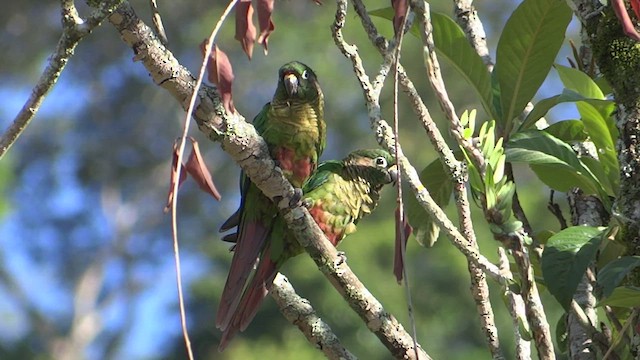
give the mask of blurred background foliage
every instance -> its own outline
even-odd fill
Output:
[[[53,358],[69,345],[83,358],[178,359],[186,357],[179,323],[169,216],[162,213],[168,187],[172,143],[180,134],[184,113],[168,93],[153,84],[143,67],[132,61],[133,55],[107,22],[81,42],[62,77],[22,137],[0,164],[0,359]],[[189,182],[180,191],[179,227],[189,326],[196,359],[321,359],[324,355],[309,345],[297,329],[287,323],[269,298],[247,331],[237,337],[222,355],[216,350],[220,334],[214,326],[214,314],[230,261],[228,244],[221,242],[216,228],[235,210],[238,202],[238,168],[216,144],[211,143],[192,126],[191,134],[198,139],[224,200],[215,202]],[[325,94],[329,143],[322,159],[340,158],[352,149],[375,146],[361,92],[348,61],[336,50],[329,28],[336,10],[330,1],[319,7],[309,0],[279,0],[274,15],[276,30],[270,38],[268,57],[257,47],[252,61],[247,60],[234,36],[233,17],[224,25],[216,43],[229,54],[235,71],[234,100],[237,110],[250,120],[272,96],[279,66],[295,58],[310,65],[318,75]],[[466,261],[444,238],[432,248],[423,248],[411,240],[408,246],[408,268],[419,341],[435,359],[489,359],[470,292]],[[24,1],[3,3],[0,15],[0,47],[5,50],[0,59],[0,126],[5,129],[29,95],[60,35],[59,2]],[[341,245],[353,270],[385,307],[409,329],[404,289],[396,283],[392,274],[394,193],[388,188],[378,212],[358,224],[358,231]],[[300,295],[308,299],[349,350],[362,359],[389,359],[390,355],[317,270],[311,260],[303,254],[283,269]],[[223,2],[196,1],[159,3],[171,50],[184,65],[196,73],[202,58],[198,47],[222,12]],[[423,169],[436,156],[420,125],[404,98],[400,95],[401,143],[416,168]],[[519,167],[516,174],[520,197],[535,229],[558,229],[557,221],[545,210],[549,191]],[[403,62],[445,135],[447,126],[424,75],[421,45],[409,35],[403,48]],[[501,27],[517,3],[513,1],[480,2],[476,5],[486,28],[491,48],[495,48]],[[381,61],[352,11],[347,19],[346,40],[357,44],[368,71],[373,75]],[[481,108],[462,78],[442,61],[449,92],[458,110]],[[513,356],[512,328],[497,285],[490,282],[501,341],[508,358]],[[483,254],[496,261],[496,245],[478,212],[474,221]],[[385,117],[392,119],[391,80],[387,81],[382,105]],[[557,304],[549,296],[544,299],[552,329],[560,314]],[[147,1],[131,1],[140,16],[150,25]],[[432,10],[451,14],[451,2],[432,2]],[[388,21],[376,19],[383,34],[393,34]],[[386,1],[367,1],[370,10],[390,6]],[[87,325],[97,332],[75,333]]]

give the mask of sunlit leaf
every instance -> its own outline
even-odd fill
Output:
[[[549,238],[543,252],[541,264],[546,286],[550,292],[566,310],[569,310],[571,300],[588,266],[594,258],[602,239],[603,230],[601,228],[582,226],[574,226],[563,230]]]
[[[572,17],[572,13],[565,1],[557,0],[525,0],[517,8],[506,23],[499,40],[496,55],[496,65],[494,71],[498,80],[501,99],[502,116],[499,123],[503,129],[510,130],[512,119],[520,114],[527,103],[531,100],[546,77],[563,42],[566,29]]]
[[[535,104],[533,110],[528,115],[519,127],[519,131],[530,128],[552,108],[557,105],[562,103],[584,101],[594,105],[604,107],[609,106],[613,107],[613,101],[600,99],[588,98],[572,90],[564,89],[562,93],[539,101]]]
[[[604,194],[604,190],[595,177],[576,155],[569,145],[542,131],[531,130],[517,133],[509,141],[506,148],[507,161],[517,163],[527,163],[536,174],[545,184],[553,189],[565,192],[574,187],[579,187],[588,194]]]

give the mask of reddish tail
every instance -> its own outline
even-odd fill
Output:
[[[228,326],[224,329],[223,334],[218,350],[222,352],[239,331],[244,331],[253,319],[263,301],[268,294],[274,279],[277,274],[277,265],[271,260],[269,247],[264,252],[257,269],[240,302],[234,310],[234,313],[229,318]]]
[[[268,228],[257,222],[251,222],[242,228],[235,247],[231,266],[221,298],[216,317],[216,327],[222,330],[227,329],[232,316],[235,313],[241,298],[244,287],[253,269],[259,254],[268,234]]]

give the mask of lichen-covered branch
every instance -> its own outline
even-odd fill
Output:
[[[376,335],[395,357],[415,358],[411,338],[395,318],[384,310],[382,306],[360,282],[326,238],[306,209],[297,203],[293,187],[284,177],[281,171],[269,156],[265,142],[256,132],[254,127],[248,123],[238,114],[229,115],[225,111],[218,93],[215,88],[204,86],[199,91],[194,117],[201,131],[214,141],[219,142],[224,150],[237,162],[253,182],[273,201],[283,213],[289,227],[322,271]],[[127,1],[123,3],[109,19],[118,31],[124,42],[130,46],[136,55],[135,59],[143,63],[155,83],[169,92],[186,110],[191,95],[194,91],[195,79],[188,70],[181,65],[169,50],[165,48],[150,28],[139,19]],[[420,359],[429,359],[428,355],[419,348]]]
[[[66,0],[61,0],[61,11],[63,31],[54,51],[49,58],[47,65],[33,89],[30,96],[14,119],[13,123],[7,128],[0,139],[0,160],[24,131],[39,109],[46,96],[56,83],[69,60],[73,54],[78,43],[107,17],[123,0],[112,0],[106,1],[85,20],[80,18],[72,1]]]
[[[338,338],[329,327],[316,313],[309,301],[299,296],[286,277],[279,273],[274,280],[270,293],[276,302],[280,310],[284,316],[289,322],[298,327],[310,343],[315,345],[329,359],[334,360],[355,360],[356,357],[343,347]]]
[[[493,71],[494,64],[489,53],[489,51],[486,40],[486,36],[483,25],[474,6],[472,5],[473,1],[471,0],[453,0],[455,19],[466,35],[469,42],[476,52],[482,59],[489,71]]]
[[[523,337],[522,331],[530,331],[525,316],[525,307],[522,297],[512,291],[507,287],[505,287],[505,294],[507,306],[512,319],[516,346],[516,360],[531,360],[531,350],[530,341],[525,340]],[[509,270],[509,261],[505,249],[501,247],[498,250],[501,268],[505,270]]]
[[[344,39],[342,32],[346,18],[347,4],[346,0],[337,0],[336,18],[333,28],[334,41],[344,56],[351,60],[355,74],[362,88],[369,114],[370,120],[378,142],[384,147],[392,151],[394,150],[393,131],[386,121],[382,119],[379,103],[379,99],[382,83],[391,63],[392,57],[386,55],[378,75],[373,82],[369,80],[355,46],[347,43]],[[504,284],[510,280],[501,273],[496,265],[492,263],[477,250],[468,244],[466,240],[440,207],[436,203],[419,179],[418,173],[405,156],[400,148],[398,152],[398,161],[402,162],[403,178],[408,183],[420,205],[427,210],[441,229],[450,239],[457,248],[472,262],[497,281]],[[377,34],[376,28],[370,29],[365,22],[365,30],[372,36],[370,31]],[[371,40],[375,43],[386,41],[381,37],[376,37]],[[356,0],[354,6],[361,6],[363,5]]]

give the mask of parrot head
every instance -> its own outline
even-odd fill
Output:
[[[303,100],[314,99],[321,95],[320,87],[316,76],[312,69],[303,63],[296,61],[292,61],[282,66],[279,71],[279,75],[278,86],[274,97],[283,100],[295,100],[293,99]]]
[[[349,154],[345,161],[345,165],[350,168],[362,179],[370,183],[373,188],[377,190],[381,189],[383,185],[396,182],[398,178],[398,172],[394,157],[387,151],[380,149],[366,149],[362,150],[356,150]]]

